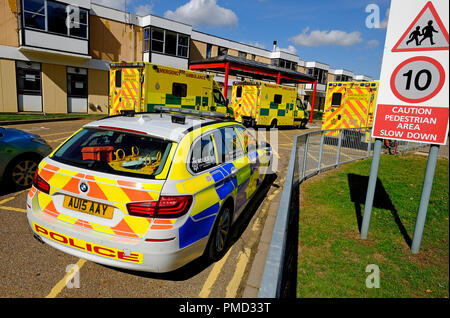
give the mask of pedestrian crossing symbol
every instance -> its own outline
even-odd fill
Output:
[[[392,52],[424,51],[449,50],[449,35],[445,27],[435,9],[431,1],[429,1],[417,16],[393,48]]]

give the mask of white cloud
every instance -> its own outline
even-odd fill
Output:
[[[380,22],[379,28],[383,29],[387,28],[388,21],[389,17],[389,13],[390,9],[389,7],[386,11],[385,15],[385,19]]]
[[[277,51],[282,51],[293,54],[296,54],[297,50],[293,45],[289,45],[288,48],[277,48]]]
[[[297,45],[301,46],[312,47],[331,45],[334,46],[352,46],[363,41],[361,37],[361,33],[356,31],[348,33],[344,31],[338,30],[324,31],[316,30],[309,32],[309,26],[302,31],[302,33],[289,39]]]
[[[379,46],[379,41],[375,40],[369,40],[367,43],[367,48],[371,49],[376,48]]]
[[[147,15],[152,13],[153,9],[153,4],[143,4],[145,5],[140,5],[135,8],[134,12],[136,15],[143,16]]]
[[[230,27],[236,26],[238,22],[238,19],[236,15],[232,10],[221,7],[217,4],[217,0],[191,0],[187,3],[179,7],[174,11],[169,10],[165,12],[164,17],[170,19],[182,22],[196,26]]]

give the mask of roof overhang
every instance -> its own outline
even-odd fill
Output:
[[[190,62],[189,69],[224,73],[228,70],[228,75],[250,77],[254,79],[261,80],[276,81],[280,84],[285,84],[292,83],[296,84],[301,83],[315,83],[315,78],[299,72],[279,67],[269,65],[228,55],[224,55],[213,58]]]

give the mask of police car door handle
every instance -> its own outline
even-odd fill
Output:
[[[232,167],[230,171],[230,175],[234,176],[235,175],[237,174],[238,170],[236,167]]]

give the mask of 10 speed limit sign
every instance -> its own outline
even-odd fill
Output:
[[[410,0],[406,7],[403,0],[392,0],[384,53],[379,85],[378,102],[376,109],[372,136],[379,138],[431,143],[436,144],[445,144],[447,139],[449,116],[449,42],[448,25],[449,0]]]

